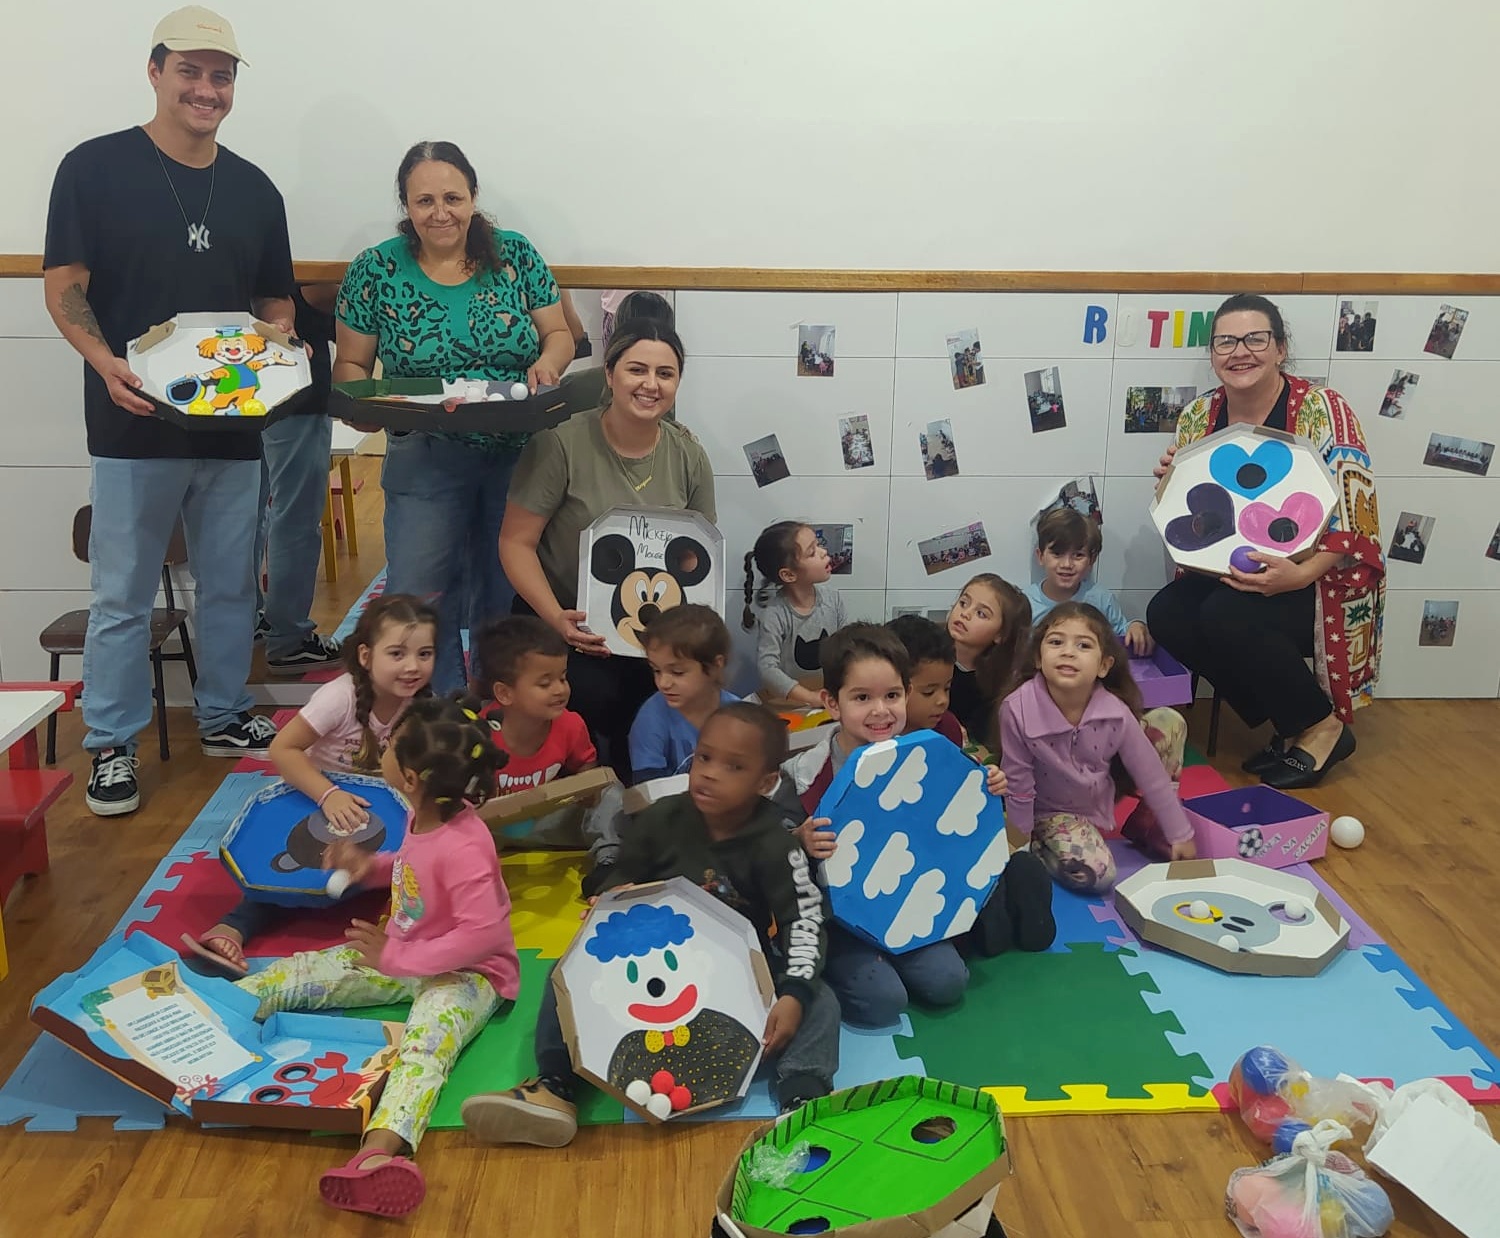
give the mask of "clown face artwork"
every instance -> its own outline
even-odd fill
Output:
[[[743,1097],[760,1056],[761,1038],[774,994],[755,932],[744,918],[683,878],[602,896],[553,976],[560,1016],[576,1070],[653,1122]]]
[[[159,414],[189,429],[212,428],[242,429],[263,425],[269,413],[308,385],[312,376],[304,346],[247,314],[184,314],[150,330],[127,345],[127,359],[142,380],[142,393],[152,400]]]

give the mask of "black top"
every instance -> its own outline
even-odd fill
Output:
[[[1289,404],[1290,385],[1283,376],[1281,390],[1276,403],[1262,424],[1268,428],[1282,430],[1288,433],[1295,434],[1295,424],[1290,415]],[[1228,402],[1226,398],[1219,402],[1219,410],[1208,433],[1216,433],[1226,428],[1228,424]]]
[[[663,798],[640,813],[626,830],[619,858],[611,874],[610,886],[685,877],[742,914],[756,928],[779,994],[796,996],[805,1009],[813,997],[813,982],[822,970],[826,946],[826,908],[822,891],[812,878],[809,861],[796,837],[783,826],[781,812],[762,798],[750,820],[733,836],[717,841],[710,837],[706,821],[687,793]]]
[[[310,347],[310,383],[308,388],[289,401],[288,415],[301,414],[327,415],[328,399],[331,389],[332,345],[336,335],[336,320],[332,314],[323,312],[309,303],[299,287],[293,290],[295,309],[295,328],[297,337]]]
[[[161,155],[143,129],[136,127],[87,141],[64,157],[54,180],[47,221],[44,267],[82,264],[91,272],[87,297],[110,349],[122,357],[128,341],[181,312],[248,312],[253,299],[291,296],[294,284],[283,198],[261,170],[220,145],[214,168],[191,168]],[[137,417],[113,404],[103,379],[85,364],[84,406],[89,452],[95,457],[254,459],[261,455],[258,432],[192,433],[157,417]],[[190,247],[185,213],[192,225],[205,224],[209,248],[199,253]]]
[[[998,707],[997,703],[987,701],[979,688],[976,672],[955,665],[950,691],[949,709],[967,731],[974,742],[988,745],[994,720],[993,715]]]

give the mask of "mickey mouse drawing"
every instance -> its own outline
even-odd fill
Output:
[[[674,536],[665,546],[661,566],[637,565],[635,542],[623,534],[607,534],[596,541],[592,548],[589,571],[594,580],[614,587],[611,597],[611,621],[621,639],[636,649],[642,649],[641,637],[647,624],[661,612],[682,604],[686,599],[685,590],[706,580],[712,569],[709,552],[701,542],[690,536]]]

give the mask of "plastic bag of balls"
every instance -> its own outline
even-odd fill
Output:
[[[1343,1153],[1333,1150],[1333,1144],[1351,1137],[1349,1129],[1333,1121],[1322,1121],[1295,1136],[1290,1152],[1275,1157],[1263,1165],[1236,1170],[1229,1179],[1226,1198],[1226,1214],[1245,1238],[1376,1238],[1387,1233],[1395,1218],[1387,1193]]]
[[[1294,1140],[1321,1120],[1332,1120],[1356,1132],[1373,1125],[1379,1113],[1379,1101],[1372,1091],[1358,1083],[1314,1077],[1275,1048],[1260,1045],[1244,1054],[1231,1070],[1227,1084],[1246,1126],[1256,1138],[1271,1145],[1276,1153],[1289,1153]]]

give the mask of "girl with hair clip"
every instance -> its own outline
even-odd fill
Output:
[[[1016,684],[1018,659],[1031,629],[1031,605],[1020,590],[994,573],[980,573],[967,582],[949,613],[947,627],[956,648],[955,668],[950,693],[950,708],[972,741],[993,752],[998,745],[997,712],[1000,702]]]
[[[761,689],[767,699],[817,707],[822,703],[818,690],[822,682],[820,647],[823,639],[847,625],[848,620],[839,592],[826,584],[831,578],[830,556],[809,524],[785,519],[764,529],[745,558],[745,600],[742,625],[747,632],[756,626],[755,606],[761,607],[757,659]],[[755,577],[757,569],[763,581],[756,590]]]
[[[1124,826],[1125,837],[1160,859],[1182,860],[1196,857],[1192,827],[1177,796],[1175,784],[1182,767],[1186,723],[1175,711],[1160,708],[1142,716],[1140,692],[1128,668],[1128,657],[1104,614],[1091,605],[1066,601],[1052,609],[1036,626],[1031,643],[1031,663],[1023,683],[1005,699],[999,712],[1003,768],[1008,781],[1007,824],[1031,837],[1031,848],[1059,884],[1082,893],[1099,893],[1112,887],[1117,867],[1103,835],[1112,831],[1117,793],[1139,794],[1142,802]]]
[[[368,821],[368,801],[336,785],[325,771],[376,773],[394,727],[414,700],[430,694],[438,619],[434,610],[419,599],[403,594],[385,594],[370,601],[341,650],[346,673],[318,688],[306,706],[282,729],[271,745],[269,759],[282,779],[314,801],[334,830],[352,835]],[[247,897],[196,941],[184,935],[183,945],[236,977],[248,971],[243,946],[276,923],[285,914],[282,908]]]
[[[324,867],[341,870],[358,886],[390,886],[393,912],[383,926],[355,920],[345,933],[349,944],[322,951],[297,953],[237,983],[259,1001],[258,1020],[280,1011],[335,1009],[411,1001],[411,1009],[393,1065],[358,1152],[344,1166],[326,1171],[320,1179],[320,1197],[337,1209],[397,1217],[416,1209],[425,1196],[425,1178],[412,1160],[457,1055],[502,1004],[513,1002],[519,991],[519,961],[509,920],[510,903],[492,836],[474,809],[496,793],[496,775],[505,762],[472,702],[428,698],[412,704],[380,761],[384,779],[414,805],[399,852],[369,854],[344,841],[328,847]]]

